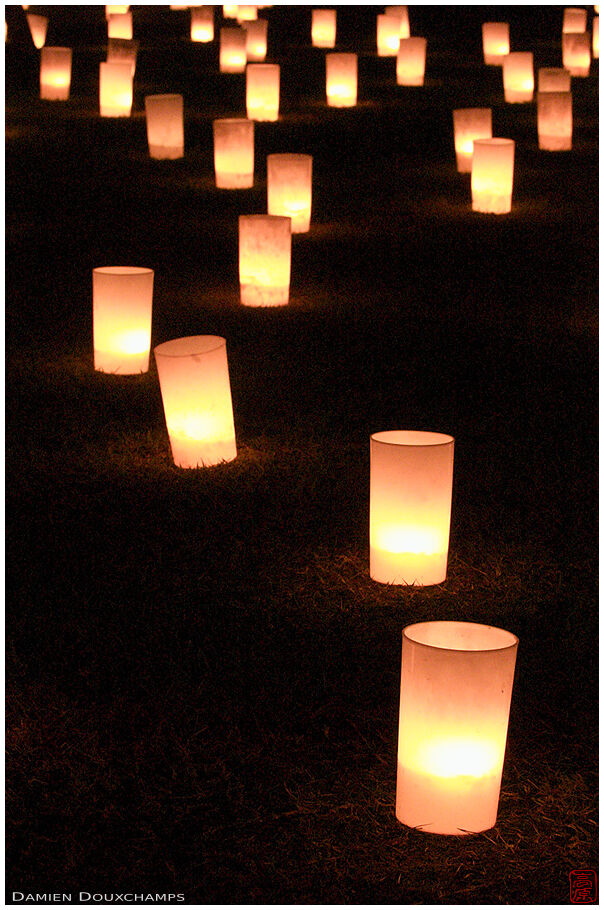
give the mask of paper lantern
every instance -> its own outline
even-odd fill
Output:
[[[589,34],[585,33],[567,34],[562,35],[563,66],[570,72],[571,76],[581,77],[585,77],[589,76],[591,60],[591,44]]]
[[[540,92],[537,97],[538,105],[538,136],[540,149],[550,151],[566,151],[572,149],[572,96],[570,92]]]
[[[532,52],[512,52],[503,59],[503,80],[505,101],[510,103],[532,102],[534,89],[533,58]]]
[[[251,21],[257,19],[257,6],[249,5],[238,5],[237,10],[236,17],[238,22],[241,23],[245,21]]]
[[[127,63],[131,66],[132,76],[135,74],[139,42],[134,40],[114,38],[108,39],[107,62],[116,63]]]
[[[396,56],[399,50],[400,34],[400,17],[383,14],[377,14],[377,48],[378,56],[384,57],[389,56]]]
[[[130,40],[133,38],[132,15],[130,12],[119,14],[112,14],[107,21],[109,38],[118,38]]]
[[[240,215],[239,220],[239,268],[241,303],[248,306],[280,306],[288,303],[291,265],[291,219],[287,217],[268,215]]]
[[[587,11],[582,8],[565,8],[563,15],[563,25],[562,30],[563,34],[573,34],[585,32],[587,27]]]
[[[72,60],[72,48],[56,47],[45,47],[41,48],[40,69],[40,98],[46,100],[69,100]]]
[[[496,822],[518,643],[517,636],[502,629],[468,622],[419,622],[403,629],[396,801],[396,818],[404,824],[421,831],[452,835],[476,833],[493,827]]]
[[[27,19],[32,39],[34,44],[37,49],[41,49],[45,44],[48,25],[48,18],[43,16],[27,13]]]
[[[511,211],[513,183],[514,159],[515,144],[513,140],[497,138],[475,140],[474,145],[471,178],[472,208],[476,212],[503,214]]]
[[[128,13],[131,5],[105,5],[105,14],[107,21],[111,15],[120,15]]]
[[[105,267],[93,269],[93,316],[94,362],[95,370],[118,374],[133,374],[148,371],[151,330],[154,271],[148,268],[126,267]]]
[[[193,336],[168,341],[154,348],[166,423],[174,462],[178,467],[189,468],[214,465],[235,460],[237,453],[225,339],[217,336]]]
[[[220,51],[219,60],[220,72],[225,73],[241,73],[245,71],[247,63],[246,44],[246,33],[244,29],[237,27],[220,28]]]
[[[385,9],[385,15],[397,16],[399,20],[399,38],[406,38],[410,37],[410,30],[408,14],[408,6],[387,6]]]
[[[423,86],[424,82],[427,40],[417,36],[400,40],[396,69],[397,84],[411,86]]]
[[[563,68],[540,68],[538,71],[538,92],[567,92],[571,90],[571,79],[569,71]]]
[[[176,159],[184,156],[184,129],[183,96],[178,94],[165,94],[145,96],[145,106],[147,130],[150,157],[157,159]]]
[[[472,168],[473,150],[474,140],[484,138],[492,138],[492,112],[490,108],[467,108],[453,110],[454,134],[454,140],[457,164],[457,170],[461,173],[470,173]]]
[[[191,28],[190,35],[192,41],[206,43],[213,41],[214,37],[214,6],[191,7]]]
[[[216,183],[217,188],[229,189],[246,188],[252,187],[254,182],[254,122],[250,120],[239,118],[216,119],[213,123],[214,145],[214,156]]]
[[[330,48],[335,48],[336,36],[336,9],[312,9],[312,24],[311,29],[312,45],[315,47]]]
[[[599,59],[599,16],[595,16],[593,20],[592,47],[593,59]]]
[[[509,30],[509,23],[505,22],[487,22],[482,25],[484,63],[488,65],[501,65],[505,56],[510,53]]]
[[[118,63],[100,62],[100,115],[104,117],[130,117],[133,98],[133,77],[132,68],[129,63]]]
[[[264,62],[267,52],[267,33],[268,21],[261,19],[249,21],[243,23],[246,33],[246,54],[248,62]]]
[[[237,17],[238,5],[223,5],[223,18],[228,19],[236,19]]]
[[[348,107],[355,106],[357,102],[357,89],[358,79],[357,74],[358,58],[356,54],[350,53],[328,53],[326,57],[326,85],[327,105],[337,107]]]
[[[249,63],[246,70],[246,103],[248,119],[259,121],[278,121],[279,113],[280,89],[280,68],[279,64]]]
[[[285,216],[291,218],[291,233],[308,232],[310,225],[312,194],[312,156],[305,154],[272,154],[267,156],[267,210],[269,215]]]

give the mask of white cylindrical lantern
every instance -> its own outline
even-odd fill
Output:
[[[248,119],[236,118],[217,119],[213,123],[215,176],[217,188],[231,189],[248,188],[252,187],[254,182],[254,122]]]
[[[111,15],[118,15],[128,13],[131,5],[105,5],[105,14],[107,21]]]
[[[424,82],[427,42],[425,38],[417,37],[411,37],[406,39],[401,39],[397,59],[396,72],[397,84],[409,86],[423,86]]]
[[[127,63],[116,63],[100,62],[100,115],[104,117],[130,117],[133,98],[133,77],[131,65]]]
[[[358,62],[357,54],[349,53],[328,53],[326,57],[326,93],[328,106],[343,107],[351,107],[357,104],[357,94],[358,78],[357,74]]]
[[[400,17],[395,15],[377,14],[377,48],[378,56],[384,57],[397,55],[399,49],[400,35]]]
[[[261,19],[248,21],[243,23],[246,33],[246,53],[248,62],[264,62],[267,52],[267,33],[268,21]]]
[[[312,45],[315,47],[330,48],[335,48],[336,38],[336,9],[312,9],[312,24],[311,29]]]
[[[246,32],[243,28],[235,27],[226,27],[220,29],[220,47],[219,60],[220,72],[225,73],[240,73],[244,72],[247,64],[246,43]]]
[[[214,465],[235,460],[237,453],[225,338],[215,336],[193,336],[165,342],[154,348],[166,423],[174,462],[178,467],[189,468]]]
[[[40,98],[46,100],[68,100],[70,92],[72,57],[72,52],[71,48],[45,46],[41,49],[40,68]]]
[[[539,149],[553,151],[567,151],[572,149],[572,96],[570,92],[539,92],[537,96],[538,106],[538,129]]]
[[[569,71],[563,68],[540,68],[538,71],[538,92],[569,92],[571,89],[571,79]]]
[[[108,39],[107,62],[114,63],[128,63],[131,67],[133,77],[136,69],[137,57],[139,42],[134,40],[114,38]]]
[[[184,129],[183,96],[178,94],[165,94],[145,96],[145,108],[148,140],[150,157],[157,159],[176,159],[184,156]]]
[[[45,44],[48,25],[48,18],[43,16],[27,13],[27,19],[32,39],[34,44],[37,49],[41,49]]]
[[[595,16],[593,20],[592,46],[593,58],[595,59],[599,59],[599,16]]]
[[[515,144],[513,140],[500,138],[474,140],[474,145],[471,178],[472,210],[479,212],[501,214],[510,212],[512,201]]]
[[[509,28],[509,23],[505,22],[487,22],[482,24],[483,51],[485,64],[490,65],[501,65],[505,56],[510,53]]]
[[[563,15],[563,25],[562,30],[563,34],[582,33],[586,31],[587,25],[587,11],[583,8],[565,8]]]
[[[246,74],[246,103],[248,119],[259,121],[278,121],[279,113],[280,89],[280,68],[279,64],[252,63],[247,65]]]
[[[288,303],[291,265],[291,218],[269,215],[240,215],[239,220],[239,268],[241,303],[248,306],[280,306]]]
[[[148,268],[128,267],[104,267],[93,269],[93,316],[94,362],[95,370],[117,374],[133,374],[148,371],[151,332],[154,271]]]
[[[518,644],[517,636],[498,628],[466,622],[439,621],[417,623],[403,629],[397,774],[396,817],[402,824],[427,832],[452,835],[470,834],[491,829],[496,823]]]
[[[191,28],[190,35],[192,41],[197,42],[207,43],[214,40],[214,6],[200,6],[198,7],[191,7]]]
[[[238,5],[237,8],[236,18],[239,23],[246,21],[252,21],[256,19],[258,7],[254,5]]]
[[[108,26],[108,38],[118,38],[130,40],[133,38],[132,15],[129,11],[122,14],[111,14],[107,22]]]
[[[591,60],[591,47],[590,38],[588,33],[571,33],[562,35],[563,66],[570,72],[571,76],[581,77],[585,77],[589,76]]]
[[[533,56],[532,52],[512,52],[503,59],[503,80],[505,101],[510,103],[532,102],[534,89]]]
[[[473,150],[474,139],[492,138],[492,110],[488,108],[466,108],[453,110],[454,134],[454,140],[457,164],[457,170],[461,173],[470,173],[472,168]]]
[[[397,16],[399,20],[399,37],[402,39],[410,37],[410,28],[408,14],[408,6],[387,6],[385,9],[385,14]]]
[[[305,154],[272,154],[267,156],[267,210],[269,215],[291,217],[291,233],[300,233],[307,232],[310,226],[312,195],[312,156]]]
[[[237,17],[238,5],[229,4],[227,5],[223,5],[223,18],[228,19],[236,19]]]

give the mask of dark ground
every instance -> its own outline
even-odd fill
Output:
[[[7,8],[6,294],[8,891],[183,891],[188,903],[569,903],[569,870],[595,867],[597,758],[597,63],[588,79],[573,79],[574,143],[571,154],[538,152],[535,105],[505,105],[499,70],[481,65],[480,22],[508,18],[514,49],[534,49],[536,65],[560,65],[561,7],[411,7],[411,31],[428,37],[427,83],[422,90],[395,86],[394,62],[374,55],[375,7],[340,7],[338,50],[359,50],[360,104],[354,111],[330,110],[324,105],[323,51],[310,47],[308,7],[269,9],[269,58],[282,64],[282,120],[256,127],[256,185],[251,191],[217,191],[213,186],[211,120],[244,112],[244,77],[218,74],[217,48],[188,42],[188,14],[150,7],[135,10],[135,36],[141,40],[132,119],[113,121],[98,118],[98,63],[105,57],[103,7],[52,8],[47,43],[74,46],[72,101],[52,104],[37,100],[38,59],[19,7]],[[498,824],[483,834],[461,839],[427,835],[402,827],[394,816],[401,629],[412,621],[455,618],[499,625],[519,635],[520,642]],[[239,456],[231,465],[185,472],[172,466],[155,366],[139,378],[96,375],[92,366],[91,269],[116,262],[155,268],[153,344],[186,334],[217,333],[227,338]],[[425,590],[383,587],[368,578],[369,435],[397,427],[439,430],[457,437],[449,572],[446,584]],[[276,311],[250,310],[238,304],[237,214],[265,211],[266,153],[299,150],[314,155],[313,225],[309,235],[294,237],[290,306]],[[469,177],[455,173],[451,110],[466,105],[493,106],[494,134],[517,140],[513,212],[499,217],[471,213]],[[148,159],[143,111],[145,93],[181,90],[186,100],[186,159],[174,163]]]

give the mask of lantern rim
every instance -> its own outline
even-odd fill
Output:
[[[275,161],[296,159],[297,160],[308,160],[312,161],[313,156],[309,154],[305,153],[271,153],[267,155],[267,161],[271,160]]]
[[[261,62],[251,62],[247,64],[247,69],[253,68],[256,69],[261,68],[265,69],[280,70],[280,64]]]
[[[394,446],[416,448],[429,447],[454,444],[454,437],[448,434],[430,431],[396,430],[389,430],[375,433],[370,436],[371,440],[377,443]]]
[[[255,122],[249,118],[244,118],[238,117],[240,118],[218,118],[213,120],[213,124],[222,123],[249,123],[253,124]]]
[[[177,93],[167,93],[163,94],[153,94],[145,96],[145,101],[148,99],[178,99],[178,98],[182,99],[184,95]]]
[[[153,274],[153,269],[147,267],[125,266],[106,266],[102,267],[95,267],[92,273],[115,275],[130,275]]]
[[[292,218],[288,216],[273,215],[267,214],[250,214],[246,215],[239,215],[239,223],[243,220],[249,221],[254,220],[259,220],[277,222],[289,222],[291,227]]]
[[[507,147],[515,145],[515,140],[505,138],[493,137],[492,138],[474,139],[474,147],[477,145],[481,145],[498,146],[502,147],[507,146]]]
[[[402,634],[410,643],[433,650],[463,653],[481,653],[500,652],[518,647],[519,639],[515,634],[501,628],[484,624],[458,621],[428,621],[409,625],[404,628]],[[450,641],[444,642],[462,631],[474,636],[474,640],[455,647]],[[439,634],[443,643],[438,643]],[[425,640],[433,637],[437,640]],[[488,639],[493,640],[490,645]]]
[[[177,358],[182,357],[188,358],[188,357],[207,354],[226,346],[226,340],[223,336],[207,335],[197,335],[195,336],[187,336],[167,341],[155,346],[153,350],[155,355]]]

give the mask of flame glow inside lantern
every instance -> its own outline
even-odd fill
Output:
[[[214,10],[213,6],[191,7],[191,25],[190,36],[192,41],[206,43],[213,41],[214,37]]]
[[[335,9],[322,9],[312,9],[312,22],[311,31],[312,43],[314,47],[331,48],[335,47],[336,39],[336,20],[337,14]]]
[[[127,13],[130,9],[130,5],[105,5],[105,14],[107,21],[111,15],[118,15]]]
[[[446,579],[452,494],[454,439],[446,434],[410,431],[388,431],[372,434],[370,445],[371,462],[370,479],[370,575],[373,580],[387,584],[426,586],[441,583]]]
[[[511,211],[512,199],[515,144],[513,140],[497,138],[475,140],[471,176],[472,209],[478,212],[503,214]]]
[[[147,130],[150,157],[157,159],[176,159],[184,156],[184,129],[183,96],[178,94],[145,96],[145,106]]]
[[[401,39],[397,59],[396,72],[397,84],[411,86],[423,86],[424,82],[427,42],[425,38],[417,37],[411,37],[406,39]]]
[[[291,233],[300,233],[307,232],[310,226],[312,195],[312,156],[304,154],[270,154],[267,159],[267,180],[268,214],[291,217]]]
[[[278,121],[279,113],[280,89],[280,68],[279,64],[252,63],[247,65],[246,74],[246,103],[248,119],[260,121]]]
[[[599,59],[599,16],[595,16],[593,20],[592,48],[593,54],[594,59]]]
[[[238,5],[234,5],[223,5],[223,18],[228,19],[236,19],[237,17]]]
[[[503,80],[505,101],[510,103],[532,102],[534,90],[533,57],[532,52],[512,52],[503,59]]]
[[[540,92],[537,97],[539,149],[550,151],[567,151],[572,149],[572,97],[570,92]]]
[[[400,34],[400,17],[395,15],[381,14],[377,14],[377,48],[378,56],[396,56],[399,50]]]
[[[563,68],[540,68],[538,71],[538,92],[569,92],[571,89],[571,79],[569,71]]]
[[[509,23],[505,22],[487,22],[482,24],[483,51],[485,64],[490,65],[501,65],[505,56],[510,53],[509,30]]]
[[[582,8],[565,8],[563,15],[563,25],[562,30],[563,34],[582,33],[586,31],[587,25],[587,11]]]
[[[108,20],[108,38],[118,38],[131,40],[133,38],[132,15],[130,12],[119,14],[112,14]]]
[[[105,267],[93,269],[93,317],[94,363],[95,370],[118,374],[134,374],[148,371],[151,330],[154,271],[148,268],[126,267]]]
[[[41,51],[40,68],[40,98],[46,100],[68,100],[70,92],[72,57],[72,49],[62,47],[43,47]]]
[[[136,65],[139,42],[135,40],[111,38],[108,39],[107,62],[116,63],[128,63],[131,67],[133,77],[137,66]]]
[[[257,6],[253,5],[238,5],[236,16],[238,22],[251,21],[257,19]]]
[[[246,43],[246,32],[243,28],[235,27],[228,27],[220,29],[220,72],[225,73],[240,73],[244,72],[247,64]]]
[[[457,168],[460,173],[470,173],[472,168],[473,150],[474,140],[484,138],[492,138],[492,112],[490,108],[468,108],[453,110],[454,138],[457,164]]]
[[[216,183],[217,188],[229,189],[248,188],[252,187],[254,182],[254,122],[248,119],[236,118],[217,119],[213,122],[214,144],[214,156]]]
[[[130,117],[133,98],[133,77],[132,68],[129,63],[118,63],[100,62],[100,115],[106,117]]]
[[[27,13],[27,19],[32,39],[34,44],[37,49],[41,49],[45,44],[48,25],[48,18],[43,16]]]
[[[154,348],[166,423],[174,462],[178,467],[189,468],[214,465],[236,459],[237,453],[225,338],[215,336],[191,336],[166,342]]]
[[[357,54],[349,53],[331,53],[326,55],[326,87],[327,105],[337,107],[348,107],[355,106],[357,102],[357,92],[358,78],[357,74],[358,62]]]
[[[267,52],[267,33],[268,21],[261,19],[244,22],[244,26],[246,33],[246,53],[248,61],[253,62],[261,62],[265,60]]]
[[[396,818],[405,825],[438,834],[467,834],[487,830],[496,824],[518,641],[516,635],[500,629],[472,622],[419,622],[403,630],[396,803]]]
[[[248,306],[280,306],[288,303],[291,265],[291,218],[269,215],[241,215],[239,219],[239,268],[241,303]]]
[[[569,71],[572,76],[585,77],[589,76],[591,57],[590,39],[589,34],[585,33],[578,33],[564,34],[562,38],[563,66]]]
[[[385,15],[397,16],[399,20],[399,38],[406,38],[410,37],[410,28],[408,14],[408,6],[387,6],[385,9]]]

